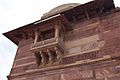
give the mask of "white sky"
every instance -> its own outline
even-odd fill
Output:
[[[64,3],[84,3],[89,1],[91,0],[65,0],[61,1],[55,0],[0,0],[0,46],[1,44],[0,49],[0,80],[7,80],[6,76],[8,75],[12,66],[12,65],[14,58],[16,52],[17,46],[1,34],[3,33],[14,29],[27,24],[33,22],[37,20],[39,20],[43,13],[47,12],[51,9],[55,7]],[[114,0],[116,6],[120,6],[120,0]]]

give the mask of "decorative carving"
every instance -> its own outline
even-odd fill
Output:
[[[62,31],[65,31],[60,29],[64,29],[65,28],[61,27],[62,23],[60,22],[55,22],[54,27],[50,28],[45,31],[41,31],[36,29],[35,32],[35,37],[34,44],[32,44],[31,50],[35,55],[36,59],[37,57],[36,61],[37,65],[44,66],[49,64],[53,64],[53,63],[57,62],[59,63],[62,59],[62,55],[64,51],[63,41],[63,37],[64,35]],[[44,39],[41,39],[42,38]]]
[[[90,43],[81,45],[81,52],[89,50],[94,49],[99,46],[97,42],[92,42]]]
[[[87,41],[81,44],[78,43],[78,45],[74,47],[73,45],[73,47],[69,49],[70,54],[71,54],[75,53],[73,54],[77,53],[75,54],[80,53],[81,54],[94,51],[98,50],[104,46],[105,45],[105,41],[98,41],[100,42],[96,41],[89,41],[87,42],[88,39],[85,40]],[[81,41],[82,41],[82,40],[81,39]],[[80,41],[79,40],[79,42],[80,42]],[[77,42],[76,43],[77,45]],[[70,46],[71,46],[71,45],[70,44]]]
[[[45,53],[41,51],[39,51],[42,58],[41,63],[42,61],[42,65],[46,65],[48,61],[48,59],[46,58],[48,58],[46,53]]]
[[[42,58],[40,54],[37,52],[35,53],[34,54],[36,60],[36,64],[39,66],[42,62],[41,63]]]
[[[62,54],[57,47],[55,47],[55,51],[57,55],[57,60],[59,63],[62,59]]]
[[[98,69],[95,70],[96,74],[96,78],[99,79],[111,76],[113,76],[112,68],[110,67],[106,68]]]
[[[48,49],[47,48],[47,52],[49,57],[49,63],[51,64],[55,61],[55,57],[52,52]]]
[[[104,56],[108,55],[109,56],[113,59],[118,59],[120,56],[120,42],[119,41],[115,42],[113,42],[115,43],[111,45],[113,46],[106,46],[105,42],[104,41],[100,41],[100,43],[96,45],[99,46],[103,46],[104,44],[104,47],[97,51],[88,52],[83,54],[79,54],[74,56],[66,57],[63,58],[63,64],[69,64],[73,63],[77,61],[86,60],[88,59],[93,60],[97,59],[104,58]],[[86,49],[83,50],[88,50],[91,45],[90,44],[88,48],[88,46],[84,48]],[[94,48],[94,47],[95,46],[91,47]]]
[[[58,62],[59,63],[62,59],[62,52],[56,47],[52,50],[54,51],[49,50],[49,49],[42,51],[35,52],[34,54],[36,58],[36,62],[38,66],[44,66],[48,64],[53,64],[54,62]]]

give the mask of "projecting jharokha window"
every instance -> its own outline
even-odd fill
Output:
[[[56,37],[55,36],[55,29],[49,29],[51,30],[47,30],[39,32],[38,32],[36,36],[38,36],[37,39],[36,43],[37,42],[42,41]]]
[[[37,65],[40,65],[38,66],[43,65],[52,64],[61,62],[63,53],[64,53],[63,37],[63,32],[61,32],[65,30],[62,30],[63,28],[62,29],[60,25],[53,25],[55,26],[46,30],[41,31],[40,29],[36,30],[35,32],[35,36],[34,43],[32,45],[31,51],[33,52],[36,58]]]

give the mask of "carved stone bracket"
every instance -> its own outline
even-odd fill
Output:
[[[62,54],[58,48],[56,47],[55,46],[55,51],[57,55],[57,60],[59,63],[62,59]]]
[[[48,28],[41,30],[43,29],[37,29],[36,27],[35,33],[35,37],[34,42],[31,46],[31,47],[32,54],[33,52],[36,58],[36,61],[37,65],[42,66],[53,64],[55,64],[60,63],[62,59],[62,55],[64,51],[64,45],[63,41],[64,35],[64,31],[65,31],[62,25],[61,21],[56,21],[54,25],[52,25],[53,27]]]
[[[60,63],[62,60],[62,53],[63,55],[62,51],[61,51],[56,47],[51,48],[53,49],[47,49],[43,51],[41,50],[34,53],[36,60],[37,65],[40,66],[51,65],[55,63]]]

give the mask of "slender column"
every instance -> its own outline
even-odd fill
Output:
[[[58,47],[55,47],[55,51],[57,55],[57,60],[59,63],[62,59],[62,53],[56,48]]]
[[[49,49],[47,49],[47,51],[49,58],[49,62],[51,65],[54,61],[54,57],[52,53],[51,53]]]
[[[42,51],[39,51],[42,59],[41,58],[42,65],[45,65],[47,62],[45,55]]]
[[[59,34],[59,25],[56,24],[55,27],[55,37],[58,42]]]
[[[37,29],[35,32],[35,37],[34,44],[37,43],[39,34],[38,33]]]
[[[34,43],[37,43],[39,41],[43,41],[42,43],[44,44],[43,38],[43,36],[42,36],[40,31],[36,30],[35,31],[35,38]]]

